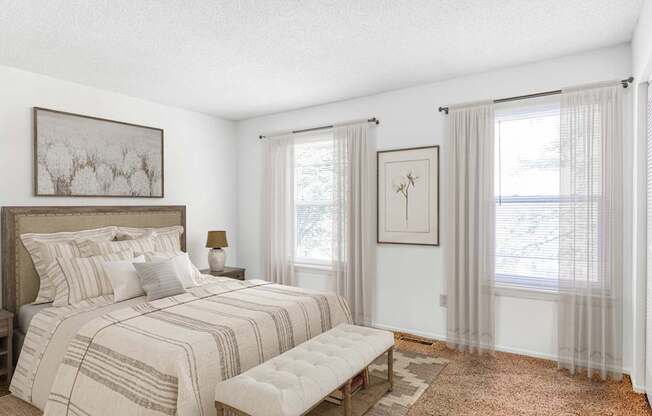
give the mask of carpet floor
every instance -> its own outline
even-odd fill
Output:
[[[448,361],[444,367],[407,412],[407,416],[499,416],[521,415],[526,416],[568,416],[572,415],[589,416],[652,416],[652,412],[644,395],[634,393],[628,377],[621,382],[601,382],[593,381],[579,375],[571,376],[567,372],[558,370],[554,362],[506,353],[496,353],[495,358],[479,357],[447,350],[442,342],[429,345],[398,339],[396,348],[405,353],[417,353]],[[38,416],[40,412],[23,402],[9,395],[0,399],[0,415]],[[396,416],[395,410],[390,408],[376,414],[386,416]],[[0,394],[6,393],[6,387],[1,387]]]
[[[580,375],[570,375],[567,371],[558,370],[555,362],[518,355],[498,352],[494,358],[480,357],[448,350],[443,343],[437,342],[431,345],[399,340],[396,345],[400,350],[418,352],[443,358],[449,361],[436,380],[410,409],[407,416],[476,416],[520,415],[527,416],[568,416],[572,415],[591,416],[652,416],[652,412],[644,395],[634,392],[628,376],[622,382],[606,381],[593,381]]]

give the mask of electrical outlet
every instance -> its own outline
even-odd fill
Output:
[[[445,294],[441,294],[440,297],[440,306],[443,307],[447,307],[447,295]]]

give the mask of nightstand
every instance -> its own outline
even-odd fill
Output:
[[[13,370],[13,359],[12,355],[13,343],[13,314],[5,310],[0,310],[0,376],[6,376],[7,383],[10,381]]]
[[[211,269],[204,269],[199,271],[203,274],[209,274],[215,276],[227,277],[239,280],[245,280],[245,268],[229,267],[225,267],[223,271],[215,272],[209,270]]]

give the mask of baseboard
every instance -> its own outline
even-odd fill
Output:
[[[635,392],[641,394],[647,394],[647,392],[644,386],[638,384],[634,384],[633,379],[632,382],[632,388],[634,391]]]
[[[373,322],[369,326],[395,332],[401,332],[415,335],[421,337],[446,342],[447,338],[445,335],[432,333],[413,329],[396,327]],[[535,351],[517,348],[501,345],[496,345],[495,350],[497,351],[516,354],[553,361],[557,361],[558,357],[556,354],[551,354]],[[637,385],[632,388],[638,393],[645,393],[645,389]],[[631,374],[631,368],[624,368],[622,373],[629,375]]]

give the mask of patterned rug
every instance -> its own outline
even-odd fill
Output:
[[[412,406],[435,380],[449,362],[445,359],[413,352],[395,350],[394,357],[394,378],[395,383],[393,391],[385,395],[366,415],[371,416],[404,416]],[[370,375],[385,379],[387,375],[387,365],[386,356],[382,356],[370,366]]]

